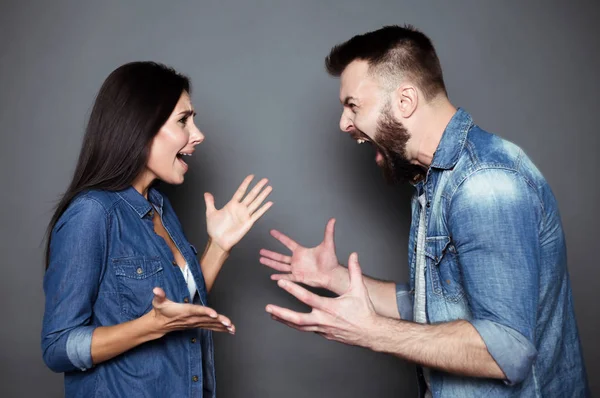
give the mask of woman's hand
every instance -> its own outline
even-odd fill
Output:
[[[261,207],[261,205],[272,190],[271,185],[264,188],[268,181],[267,179],[263,179],[257,183],[253,189],[246,195],[246,192],[254,176],[249,174],[244,180],[232,198],[222,209],[215,209],[213,194],[205,193],[207,225],[208,234],[212,243],[218,245],[224,252],[229,252],[233,246],[241,240],[259,218],[272,206],[273,202],[268,202]]]
[[[157,287],[153,289],[154,297],[152,304],[153,308],[148,315],[152,317],[155,328],[157,334],[156,338],[162,337],[167,333],[172,331],[196,328],[200,328],[220,332],[228,332],[235,335],[235,327],[229,318],[219,314],[214,310],[210,308],[198,305],[177,303],[167,299],[163,289]]]

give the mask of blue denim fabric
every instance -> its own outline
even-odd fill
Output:
[[[75,198],[52,230],[50,249],[50,263],[44,279],[46,302],[41,341],[44,361],[51,370],[65,373],[65,396],[70,397],[215,397],[215,385],[212,332],[199,329],[172,332],[159,339],[138,346],[108,361],[93,366],[91,355],[92,333],[96,327],[115,325],[138,318],[152,309],[153,289],[157,286],[164,289],[168,299],[178,302],[189,301],[189,290],[169,248],[164,240],[154,232],[151,202],[157,210],[166,229],[188,264],[198,287],[195,304],[207,305],[207,294],[204,279],[196,255],[196,249],[186,240],[180,223],[167,199],[154,189],[150,190],[147,200],[131,187],[121,192],[88,191]]]
[[[428,323],[433,324],[461,319],[469,321],[480,334],[490,353],[506,376],[505,381],[462,377],[434,370],[430,373],[433,397],[587,397],[589,393],[587,380],[573,307],[567,264],[565,238],[556,200],[544,177],[522,150],[515,145],[483,130],[474,124],[470,115],[460,108],[446,128],[425,179],[415,185],[416,191],[412,201],[412,222],[409,241],[410,286],[397,285],[398,308],[402,319],[412,320],[412,303],[414,288],[417,223],[419,218],[418,196],[424,192],[427,198],[426,215],[426,290]]]

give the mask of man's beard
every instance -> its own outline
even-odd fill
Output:
[[[391,184],[409,182],[413,183],[419,180],[424,176],[425,170],[420,166],[410,163],[406,154],[406,146],[410,136],[407,130],[400,121],[395,120],[391,112],[390,104],[388,103],[382,111],[377,124],[377,129],[374,138],[371,142],[382,156],[382,161],[377,163],[381,168],[387,182]]]

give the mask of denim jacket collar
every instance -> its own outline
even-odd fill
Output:
[[[470,115],[463,109],[459,108],[446,127],[435,153],[430,168],[447,169],[453,168],[456,164],[459,158],[465,143],[468,131],[473,126],[473,121]]]
[[[131,207],[132,207],[141,219],[152,209],[152,204],[162,215],[163,197],[155,188],[150,188],[148,194],[149,201],[132,186],[116,193]]]

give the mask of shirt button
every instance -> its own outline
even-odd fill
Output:
[[[183,299],[184,303],[189,303],[189,299],[190,298],[186,297]]]
[[[196,343],[196,338],[191,338],[191,342],[192,344]]]
[[[137,268],[136,272],[137,272],[138,275],[141,275],[143,272],[142,268]]]
[[[172,261],[172,265],[175,266],[179,265],[177,264],[176,261]]]
[[[198,376],[194,375],[192,378],[193,383],[194,382],[198,382],[199,379]]]
[[[430,206],[430,204],[429,200],[426,204],[426,207],[429,208]]]

